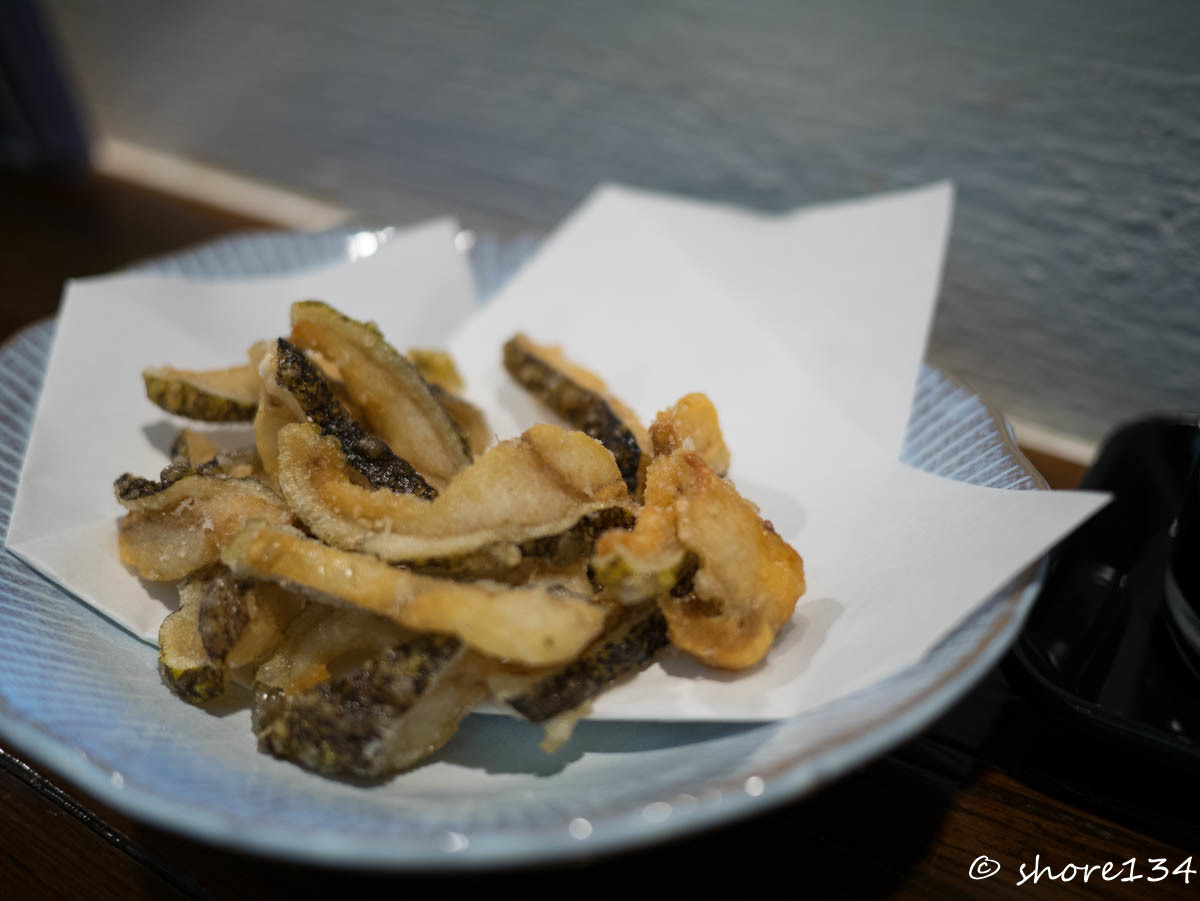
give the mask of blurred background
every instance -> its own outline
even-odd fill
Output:
[[[470,228],[504,237],[548,231],[600,181],[618,181],[772,211],[952,178],[958,189],[955,225],[928,358],[1009,414],[1025,443],[1083,459],[1111,426],[1147,411],[1200,408],[1200,6],[1190,2],[1139,3],[1134,0],[885,3],[682,0],[655,3],[446,0],[423,2],[279,0],[158,3],[147,0],[6,0],[0,13],[0,165],[10,171],[87,170],[224,206],[251,221],[319,229],[350,212],[400,223],[453,212]]]

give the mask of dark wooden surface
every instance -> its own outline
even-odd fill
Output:
[[[99,274],[230,232],[265,227],[263,223],[108,178],[43,175],[23,176],[0,171],[0,341],[21,327],[56,312],[65,278]]]
[[[1093,865],[1137,859],[1137,873],[1151,875],[1150,858],[1166,858],[1172,868],[1200,848],[1196,772],[1149,763],[1136,753],[1100,742],[1013,692],[999,668],[925,734],[819,793],[763,816],[669,844],[569,866],[485,873],[488,888],[623,891],[705,892],[721,875],[745,879],[747,893],[769,886],[790,896],[1000,897],[1039,896],[1165,897],[1200,892],[1200,877],[1171,876],[1159,883],[1106,881],[1016,885],[1020,864]],[[237,898],[317,892],[418,891],[464,880],[456,875],[408,877],[376,873],[351,873],[269,861],[220,850],[144,825],[115,812],[10,746],[0,754],[0,898]],[[0,341],[19,326],[55,311],[63,278],[100,272],[257,223],[103,178],[70,181],[0,178]],[[1042,456],[1035,460],[1055,487],[1069,487],[1080,478],[1082,467]],[[1002,872],[987,880],[970,880],[967,869],[984,854],[1000,862]]]

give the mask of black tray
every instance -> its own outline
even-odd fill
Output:
[[[1111,492],[1113,501],[1054,550],[1047,578],[1027,624],[1004,664],[1004,674],[1017,689],[1103,735],[1156,758],[1169,757],[1192,766],[1200,763],[1200,682],[1196,660],[1181,638],[1163,599],[1168,563],[1200,573],[1200,542],[1191,553],[1172,538],[1186,490],[1197,496],[1190,504],[1200,507],[1196,485],[1200,424],[1196,416],[1154,417],[1122,427],[1110,436],[1079,487]]]

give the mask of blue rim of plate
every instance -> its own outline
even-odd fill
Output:
[[[551,863],[640,847],[755,814],[805,795],[916,734],[971,688],[1002,656],[1015,639],[1041,585],[1046,558],[1033,563],[975,611],[920,662],[901,673],[798,717],[759,725],[670,724],[635,727],[664,733],[666,744],[644,754],[655,761],[661,787],[607,788],[577,810],[557,798],[532,815],[526,807],[513,820],[487,806],[487,815],[423,822],[419,810],[410,832],[387,832],[406,825],[404,811],[396,811],[390,824],[385,806],[375,832],[357,831],[359,813],[380,816],[378,805],[348,812],[351,819],[329,829],[311,828],[265,809],[236,814],[206,805],[206,797],[182,797],[171,781],[148,782],[111,758],[113,740],[97,724],[62,727],[22,701],[30,674],[12,663],[14,652],[37,640],[58,663],[38,661],[39,690],[58,691],[52,680],[72,662],[54,642],[53,620],[31,625],[28,611],[51,608],[100,632],[107,641],[142,644],[7,553],[0,560],[0,650],[0,731],[5,740],[115,809],[146,822],[230,849],[317,864],[414,871]],[[916,468],[975,484],[1020,491],[1047,487],[1017,449],[1003,420],[973,394],[927,365],[920,373],[902,459]],[[143,271],[192,278],[268,275],[348,259],[355,230],[339,229],[315,234],[252,234],[223,240],[143,265]],[[15,486],[53,335],[52,321],[24,329],[0,347],[0,383],[16,401],[0,415],[0,531],[7,531]],[[506,243],[464,236],[481,298],[488,297],[537,247],[534,237]],[[712,765],[674,776],[674,757],[715,758]],[[483,735],[507,728],[492,716],[475,730]],[[309,816],[322,813],[329,798],[315,796]],[[619,729],[623,724],[584,724],[579,731]],[[520,806],[502,794],[491,805]],[[681,749],[704,747],[703,756]],[[390,229],[372,233],[385,241]]]

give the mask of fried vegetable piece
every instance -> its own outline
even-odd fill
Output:
[[[244,632],[250,621],[250,611],[247,595],[252,584],[248,581],[237,582],[227,568],[217,565],[212,573],[205,571],[202,578],[195,573],[181,589],[181,599],[193,584],[199,586],[200,608],[198,620],[198,628],[202,645],[211,659],[223,663]]]
[[[338,367],[348,392],[364,415],[366,423],[398,455],[410,463],[427,479],[439,487],[473,459],[468,439],[437,398],[416,367],[385,341],[375,324],[358,322],[316,300],[293,303],[291,342],[302,349],[315,350]]]
[[[436,349],[412,348],[405,355],[429,385],[449,393],[459,393],[464,390],[465,384],[452,356],[447,351]]]
[[[117,498],[129,512],[118,524],[118,544],[121,561],[143,578],[152,581],[176,580],[217,561],[221,550],[240,530],[248,519],[257,518],[280,524],[291,522],[292,516],[279,496],[255,479],[195,474],[185,475],[174,482],[155,482],[125,474],[116,480],[114,487]]]
[[[730,451],[723,438],[716,410],[710,399],[702,393],[692,393],[681,398],[675,405],[659,413],[650,427],[649,432],[655,455],[667,455],[681,449],[697,451],[718,476],[726,476],[730,462]]]
[[[624,599],[632,596],[635,584],[656,585],[659,606],[666,618],[672,644],[710,666],[739,670],[753,665],[765,656],[779,628],[789,619],[804,588],[803,559],[759,515],[757,507],[740,496],[731,483],[718,477],[697,452],[682,450],[655,458],[647,473],[645,506],[633,532],[608,532],[597,541],[592,568],[599,582],[621,573],[625,578],[605,587]],[[661,586],[673,578],[677,581],[671,593],[661,593]],[[688,592],[685,576],[691,571],[691,588]],[[694,571],[687,561],[689,554],[695,558]]]
[[[282,641],[285,628],[304,606],[304,598],[275,584],[248,580],[236,580],[226,567],[218,566],[212,574],[201,580],[193,576],[181,591],[181,597],[185,597],[191,584],[195,584],[200,595],[198,627],[202,644],[211,659],[233,669],[259,662],[275,651]]]
[[[334,396],[319,369],[298,349],[284,339],[279,339],[276,348],[264,356],[259,369],[266,397],[255,424],[259,452],[264,461],[271,457],[278,469],[278,432],[289,422],[311,422],[324,434],[336,440],[345,460],[370,486],[429,500],[438,493],[408,461],[396,455],[386,443],[377,436],[369,433],[351,416],[347,408]]]
[[[180,464],[193,469],[197,466],[218,456],[220,452],[218,448],[209,437],[202,433],[189,429],[182,429],[173,443],[169,453],[172,464]]]
[[[696,569],[696,557],[675,540],[675,519],[671,510],[648,500],[640,518],[637,533],[607,540],[591,561],[595,582],[605,587],[605,597],[623,604],[638,604],[672,591],[677,585],[690,580]],[[659,413],[649,429],[656,456],[668,456],[678,451],[696,451],[718,475],[723,475],[729,464],[730,454],[721,432],[715,408],[704,394],[695,393],[684,396],[673,406]]]
[[[323,375],[330,390],[347,408],[351,416],[358,421],[363,421],[362,411],[356,406],[350,397],[337,366],[325,359],[318,353],[313,352],[308,355],[310,360]],[[276,345],[276,339],[255,342],[247,352],[252,367],[257,371],[263,359]]]
[[[668,644],[666,621],[654,603],[648,603],[624,612],[610,627],[577,658],[553,670],[522,674],[497,669],[488,680],[493,697],[523,718],[539,725],[556,720],[572,727],[578,717],[568,716],[616,682],[645,669]],[[564,742],[571,731],[567,729],[548,729],[549,751]]]
[[[256,448],[264,471],[270,479],[275,480],[278,466],[278,456],[277,437],[279,431],[284,425],[302,421],[290,401],[282,391],[268,392],[264,385],[261,393],[257,411],[253,423]]]
[[[200,705],[219,697],[226,690],[226,667],[211,658],[204,646],[199,631],[199,619],[202,596],[195,588],[188,590],[186,585],[181,591],[181,606],[165,618],[159,629],[159,644],[158,667],[163,680],[170,690],[187,703]]]
[[[648,434],[631,409],[608,392],[603,381],[590,371],[569,361],[558,347],[539,345],[521,333],[506,342],[503,351],[503,364],[513,378],[574,427],[599,441],[612,452],[631,495],[637,498],[651,450]]]
[[[477,455],[483,452],[492,442],[494,435],[482,410],[459,395],[466,386],[451,355],[444,350],[412,348],[405,354],[429,385],[434,395],[467,437],[472,454]]]
[[[143,375],[147,397],[164,410],[193,419],[207,421],[249,421],[255,416],[259,392],[259,382],[257,372],[251,366],[239,366],[221,370],[193,371],[164,367],[145,369]]]
[[[383,616],[411,630],[454,635],[476,650],[491,657],[536,666],[553,665],[573,658],[602,631],[607,613],[588,598],[545,587],[521,588],[486,582],[465,583],[441,579],[391,567],[372,556],[341,551],[308,538],[296,530],[251,522],[221,556],[236,576],[270,580],[325,602],[348,605]]]
[[[488,664],[452,637],[412,634],[372,614],[311,606],[290,627],[284,648],[258,670],[252,709],[252,728],[258,738],[260,749],[325,775],[377,779],[406,768],[440,748],[454,735],[460,721],[485,694],[484,677]]]
[[[247,350],[247,356],[249,361],[249,365],[257,372],[262,360],[275,344],[274,340],[265,339],[254,342]]]
[[[627,606],[635,606],[675,590],[677,586],[688,581],[695,571],[697,564],[696,557],[673,538],[674,521],[670,515],[651,512],[642,515],[660,524],[647,524],[636,539],[619,540],[601,535],[597,541],[591,563],[591,571],[595,584],[602,588],[602,598]],[[666,537],[660,539],[660,529],[666,529]]]
[[[473,455],[477,456],[485,451],[492,443],[495,436],[482,410],[463,398],[444,390],[439,385],[431,385],[433,392],[446,411],[466,436]]]
[[[455,477],[432,503],[355,484],[337,442],[322,436],[311,423],[285,426],[279,433],[279,484],[288,504],[315,535],[337,547],[368,552],[390,562],[447,562],[447,558],[491,556],[497,563],[520,564],[523,544],[533,553],[554,551],[558,538],[583,524],[575,552],[583,556],[590,552],[589,521],[630,523],[634,508],[611,454],[591,437],[549,425],[534,426],[518,438],[497,444]],[[559,566],[570,561],[558,557]]]
[[[180,585],[180,607],[165,619],[159,630],[159,670],[168,687],[182,699],[192,704],[204,704],[222,695],[234,670],[265,660],[281,645],[287,625],[303,606],[303,599],[275,585],[234,580],[228,569],[216,565],[193,574]]]
[[[190,474],[213,475],[223,475],[238,478],[260,477],[264,473],[255,447],[249,447],[223,453],[206,435],[185,428],[177,436],[170,450],[171,463],[160,473],[160,480],[166,484]]]
[[[590,578],[587,559],[579,559],[565,565],[557,565],[549,562],[543,564],[528,574],[522,584],[531,587],[555,587],[576,594],[594,597],[595,591]]]
[[[614,528],[624,529],[633,528],[635,517],[627,509],[612,507],[585,514],[575,525],[563,532],[517,543],[501,541],[487,544],[476,551],[403,563],[409,568],[425,574],[457,579],[491,579],[514,585],[527,584],[531,581],[539,581],[542,574],[580,564],[586,566],[598,536]],[[586,593],[591,593],[590,581]]]

